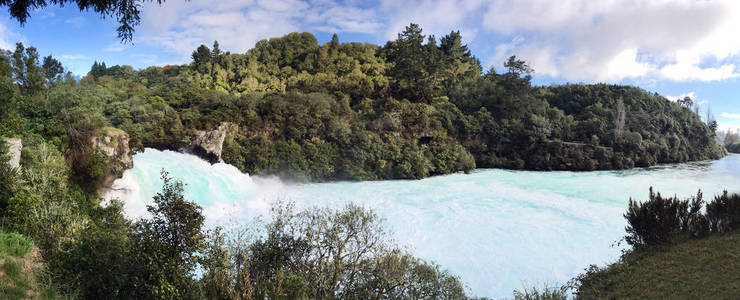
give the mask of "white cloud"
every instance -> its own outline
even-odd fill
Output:
[[[740,1],[727,0],[705,1],[679,0],[561,0],[471,0],[467,1],[445,0],[382,0],[373,4],[352,0],[194,0],[190,1],[168,1],[163,4],[147,3],[143,9],[142,25],[135,36],[136,42],[162,47],[179,54],[185,62],[197,46],[218,40],[225,51],[244,52],[261,39],[279,36],[294,31],[341,33],[349,32],[370,34],[382,43],[385,39],[392,39],[411,22],[420,24],[425,33],[439,37],[453,30],[460,30],[466,43],[475,43],[478,49],[490,49],[491,53],[475,53],[496,65],[512,54],[524,59],[540,74],[575,81],[594,81],[617,82],[628,79],[644,82],[659,80],[684,81],[716,81],[740,76],[740,35],[735,32],[740,26]],[[106,51],[121,51],[116,47],[109,47]]]
[[[161,7],[156,4],[147,4],[143,11],[142,26],[135,37],[136,42],[163,47],[182,56],[183,61],[187,61],[191,52],[201,44],[211,45],[217,39],[222,49],[235,52],[243,52],[251,48],[258,40],[280,36],[293,31],[306,31],[374,33],[383,27],[375,10],[360,7],[359,5],[345,4],[327,0],[318,0],[310,3],[298,0],[264,0],[250,1],[228,0],[215,2],[208,0],[194,0],[192,1],[170,1],[163,3]]]
[[[723,112],[721,115],[721,117],[725,118],[734,119],[740,119],[740,113],[731,113]]]
[[[692,91],[692,92],[685,93],[678,96],[666,96],[664,97],[672,101],[678,101],[679,99],[683,99],[688,96],[688,97],[692,99],[696,99],[695,92]]]
[[[10,30],[4,23],[0,22],[0,49],[13,50],[15,49],[15,45],[16,41],[21,41],[25,42],[25,38],[19,34],[15,32]]]
[[[88,59],[88,57],[83,55],[62,55],[59,57],[65,60],[79,60]]]
[[[721,80],[738,76],[737,59],[740,52],[740,36],[735,31],[740,25],[740,3],[733,1],[675,1],[653,0],[647,1],[625,0],[598,1],[582,0],[556,1],[533,0],[495,1],[490,5],[482,23],[489,32],[505,37],[528,36],[528,41],[514,45],[509,53],[501,53],[492,60],[498,62],[508,55],[517,54],[531,63],[535,70],[545,69],[544,74],[576,80],[616,82],[626,78],[656,78],[677,81],[710,81]],[[541,57],[546,50],[547,61]]]
[[[66,24],[69,24],[76,27],[82,27],[86,22],[85,18],[80,16],[81,17],[75,17],[67,19],[63,22]]]
[[[411,23],[419,24],[423,29],[425,34],[432,34],[439,37],[449,33],[453,30],[460,30],[465,42],[469,42],[477,37],[480,26],[480,15],[485,8],[487,1],[479,0],[460,1],[450,0],[412,0],[408,1],[382,0],[379,9],[386,18],[387,23],[384,38],[389,39],[395,39],[398,33]]]
[[[130,48],[131,46],[131,44],[126,44],[118,42],[117,42],[109,44],[106,48],[103,49],[107,52],[120,52]]]

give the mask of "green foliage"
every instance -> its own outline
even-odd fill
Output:
[[[733,153],[740,153],[740,143],[736,143],[734,144],[726,145],[726,148],[728,152]]]
[[[294,213],[290,205],[279,204],[273,208],[273,220],[267,227],[266,238],[258,240],[250,246],[249,274],[255,298],[280,297],[311,299],[328,298],[345,298],[396,299],[401,298],[422,299],[466,299],[464,288],[457,278],[442,270],[439,266],[414,258],[391,243],[378,218],[373,212],[351,204],[340,210],[312,209]]]
[[[8,147],[4,140],[0,138],[0,216],[6,214],[10,201],[14,197],[16,186],[17,171],[9,166],[10,157],[7,151]]]
[[[709,231],[716,233],[728,233],[737,229],[740,228],[740,195],[736,194],[731,195],[726,191],[721,195],[714,196],[714,199],[706,204],[705,214],[709,224]]]
[[[56,271],[60,273],[58,281],[77,293],[84,299],[101,299],[122,297],[127,294],[123,289],[127,286],[132,256],[130,237],[130,223],[123,214],[123,203],[113,200],[104,207],[96,207],[90,212],[91,220],[81,231],[77,241],[67,246],[67,255],[57,264]]]
[[[733,257],[740,249],[738,233],[734,231],[740,227],[740,195],[725,192],[706,204],[705,213],[701,212],[703,202],[701,192],[691,199],[664,198],[650,190],[650,200],[643,203],[631,201],[625,217],[628,222],[626,241],[634,248],[624,252],[619,261],[602,268],[592,265],[568,284],[578,298],[661,298],[690,297],[725,298],[737,292],[740,288],[737,284],[736,271],[739,267]]]
[[[712,236],[702,239],[688,239],[676,244],[652,248],[647,248],[625,255],[616,263],[600,268],[593,265],[571,282],[575,299],[670,299],[689,298],[725,299],[734,298],[740,291],[740,277],[737,271],[740,267],[740,263],[735,257],[740,254],[740,234],[735,232],[725,235]]]
[[[547,285],[544,285],[541,289],[536,287],[524,287],[522,291],[516,290],[513,292],[514,300],[564,300],[568,299],[567,294],[566,287],[559,287]]]
[[[197,253],[203,249],[204,243],[204,237],[202,230],[204,218],[201,212],[201,207],[192,202],[185,200],[182,182],[173,180],[164,169],[162,173],[163,187],[161,192],[154,196],[154,205],[147,206],[147,210],[151,215],[151,219],[141,219],[134,224],[131,243],[133,266],[127,287],[122,292],[131,293],[130,297],[139,298],[176,299],[197,299],[196,281],[190,276],[194,272],[197,261]]]
[[[624,215],[628,222],[626,229],[628,235],[625,237],[625,241],[632,246],[636,247],[660,245],[671,242],[682,236],[701,237],[711,234],[722,234],[730,232],[740,227],[740,195],[734,194],[730,195],[726,190],[722,195],[715,196],[713,200],[706,204],[703,214],[701,210],[704,205],[703,196],[701,192],[690,199],[680,200],[676,197],[666,199],[659,194],[654,194],[651,187],[649,200],[639,203],[630,199],[628,211]]]
[[[113,201],[101,207],[98,191],[120,167],[92,143],[113,126],[129,133],[131,150],[189,148],[196,130],[213,130],[228,123],[221,159],[251,174],[274,174],[300,180],[336,180],[416,179],[438,174],[468,172],[479,166],[542,170],[580,170],[613,169],[718,158],[726,152],[714,139],[715,130],[686,108],[638,88],[603,84],[532,87],[529,65],[513,56],[505,64],[506,74],[492,69],[485,73],[456,30],[440,38],[423,35],[420,27],[413,24],[383,47],[369,44],[340,42],[338,35],[322,46],[311,33],[296,33],[261,41],[245,54],[222,52],[217,43],[195,49],[191,65],[152,67],[141,70],[95,62],[88,76],[78,81],[62,74],[63,68],[52,56],[40,61],[37,49],[21,45],[0,55],[0,137],[23,137],[22,170],[9,170],[6,155],[0,155],[0,226],[33,238],[48,269],[49,280],[64,292],[84,298],[209,298],[216,299],[287,298],[466,298],[460,280],[434,264],[415,258],[389,242],[375,214],[353,205],[339,211],[315,209],[297,213],[282,211],[267,227],[265,237],[236,245],[218,230],[204,233],[200,207],[184,199],[182,184],[165,176],[165,186],[149,210],[153,217],[132,223],[124,219],[120,202]],[[728,232],[737,227],[735,196],[719,196],[700,214],[701,196],[689,202],[653,194],[647,204],[630,203],[628,243],[635,245],[663,244],[677,237]],[[554,290],[523,290],[521,297],[559,296]],[[118,4],[103,1],[101,13]]]
[[[628,210],[624,215],[628,223],[626,229],[627,235],[624,240],[632,246],[651,246],[671,242],[682,234],[704,235],[707,230],[706,218],[701,213],[701,209],[704,203],[701,192],[691,199],[680,200],[676,197],[670,198],[664,198],[659,193],[655,194],[651,187],[649,200],[639,203],[630,199]]]
[[[33,242],[27,238],[19,234],[15,233],[0,233],[0,256],[5,257],[9,256],[14,257],[20,257],[24,256],[29,253],[34,246]]]

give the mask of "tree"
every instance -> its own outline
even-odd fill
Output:
[[[97,63],[99,62],[95,61],[91,68],[92,69],[88,72],[88,76],[89,75],[96,79],[102,76],[108,75],[108,69],[106,66],[105,62]]]
[[[57,80],[60,75],[64,73],[64,68],[60,62],[50,55],[45,57],[44,58],[42,67],[46,80],[49,85],[53,85]]]
[[[211,62],[212,56],[210,49],[206,45],[201,45],[192,53],[193,65],[194,69],[200,73],[204,73],[208,72],[210,74],[208,67],[209,63]]]
[[[417,24],[411,23],[403,32],[398,34],[398,38],[394,41],[387,43],[385,49],[389,62],[393,63],[393,67],[389,71],[396,80],[396,84],[400,98],[406,98],[413,101],[422,101],[429,102],[433,97],[433,90],[436,85],[438,68],[440,63],[438,52],[440,51],[436,44],[433,36],[428,37],[426,45],[424,43],[425,37],[422,33],[421,27]]]
[[[682,99],[678,99],[677,102],[680,105],[687,108],[691,108],[693,105],[694,103],[690,96],[686,96]]]
[[[217,80],[216,66],[221,64],[222,55],[221,50],[220,50],[218,41],[214,41],[213,48],[211,52],[211,59],[210,57],[211,66],[210,73],[212,81],[212,88],[216,86],[215,85]]]
[[[623,99],[620,97],[617,101],[616,111],[615,124],[615,137],[617,140],[621,138],[623,136],[625,123],[626,113]]]
[[[36,48],[32,47],[27,48],[21,43],[16,43],[16,50],[12,53],[11,60],[15,80],[22,94],[29,95],[36,93],[42,89],[44,82],[44,76],[39,61],[39,55]]]
[[[335,32],[332,36],[332,38],[329,44],[329,51],[330,55],[335,53],[338,49],[340,43],[338,37],[336,33]]]
[[[515,56],[510,56],[504,64],[504,66],[509,69],[509,73],[518,75],[526,74],[530,74],[535,71],[524,61],[519,59]]]
[[[92,10],[103,17],[113,17],[118,21],[119,27],[117,28],[118,36],[124,43],[132,40],[134,31],[134,27],[140,24],[140,11],[143,2],[152,2],[156,1],[159,5],[166,0],[53,0],[49,1],[43,0],[0,0],[0,6],[8,6],[11,18],[16,19],[21,25],[25,24],[30,16],[30,11],[33,10],[44,8],[50,5],[57,5],[62,6],[73,3],[77,5],[80,11],[85,11]]]
[[[204,248],[204,235],[202,231],[204,220],[200,206],[185,199],[183,186],[182,182],[172,179],[166,171],[162,170],[161,175],[163,183],[162,191],[153,197],[154,205],[148,205],[147,210],[151,215],[151,219],[142,219],[136,222],[132,239],[132,248],[135,265],[132,275],[132,288],[137,288],[138,295],[131,295],[135,298],[185,299],[196,298],[195,282],[190,275],[196,268],[198,260],[197,253]]]
[[[279,203],[272,211],[273,221],[268,224],[266,238],[257,241],[250,246],[250,278],[255,289],[255,298],[328,299],[467,299],[459,279],[442,270],[438,266],[413,257],[392,244],[382,226],[382,220],[370,210],[351,204],[339,210],[312,208],[294,214],[291,203]]]
[[[18,172],[9,165],[10,158],[8,154],[8,145],[4,140],[0,138],[0,216],[5,216],[7,207],[11,198],[13,197],[15,189],[15,180]],[[0,219],[2,223],[5,220]]]
[[[740,128],[738,131],[734,132],[728,129],[723,142],[725,146],[731,145],[735,144],[740,143]]]

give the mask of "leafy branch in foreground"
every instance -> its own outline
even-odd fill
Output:
[[[48,6],[53,5],[63,6],[69,4],[76,4],[80,11],[92,10],[103,18],[108,17],[116,18],[120,26],[117,28],[118,38],[125,42],[131,41],[133,37],[134,28],[140,24],[140,10],[144,3],[156,1],[159,5],[166,0],[48,0],[0,0],[0,6],[7,6],[11,17],[16,20],[23,26],[31,15],[30,10],[42,9]]]

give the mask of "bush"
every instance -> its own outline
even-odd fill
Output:
[[[152,215],[151,219],[141,219],[135,223],[131,239],[131,257],[133,261],[133,267],[129,270],[130,274],[128,286],[124,288],[124,292],[131,293],[130,297],[136,298],[177,299],[196,299],[198,292],[196,282],[192,276],[197,264],[199,251],[204,248],[204,236],[202,230],[204,219],[200,206],[184,199],[184,190],[182,182],[170,178],[167,172],[162,169],[163,190],[154,197],[154,205],[147,206],[147,211]]]
[[[441,269],[438,265],[415,258],[393,245],[382,227],[382,222],[372,211],[350,204],[340,210],[312,208],[295,213],[290,203],[278,203],[273,209],[273,220],[267,226],[266,237],[230,250],[233,264],[228,281],[218,280],[217,268],[210,268],[204,277],[212,281],[206,285],[210,291],[224,290],[217,286],[233,286],[256,298],[323,299],[349,298],[366,299],[467,299],[464,288],[458,278]],[[212,258],[220,255],[208,255]]]
[[[628,211],[624,215],[628,222],[626,229],[627,235],[624,240],[632,246],[647,246],[667,243],[682,234],[689,234],[696,236],[706,234],[705,217],[700,213],[703,203],[701,192],[689,200],[680,200],[676,197],[666,198],[654,193],[651,187],[649,200],[642,203],[630,199]]]
[[[709,225],[711,231],[715,233],[727,233],[733,230],[740,228],[740,195],[736,194],[729,195],[726,190],[722,195],[717,196],[710,202],[706,206],[706,215]]]

